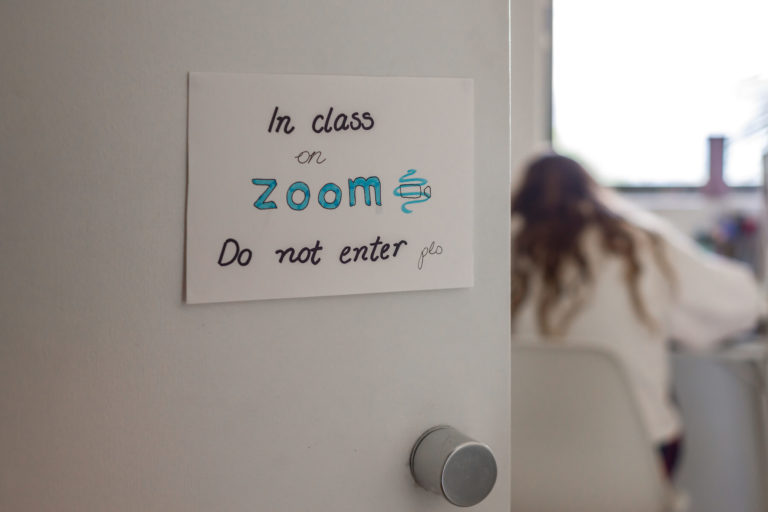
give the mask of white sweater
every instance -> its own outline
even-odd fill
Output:
[[[598,232],[589,229],[580,240],[593,271],[594,281],[583,306],[558,341],[562,343],[603,348],[613,353],[625,367],[648,431],[654,443],[664,443],[681,433],[681,420],[670,399],[670,371],[668,359],[668,343],[672,338],[690,349],[703,350],[712,348],[726,337],[751,327],[766,310],[765,301],[751,273],[746,267],[705,252],[663,220],[638,209],[620,198],[609,194],[605,199],[612,207],[630,221],[662,235],[665,254],[675,276],[676,286],[672,286],[654,259],[648,242],[639,237],[638,253],[642,266],[638,289],[646,308],[659,327],[654,331],[639,319],[632,305],[624,275],[624,261],[616,256],[607,255],[600,249]],[[539,333],[535,307],[540,284],[533,282],[527,299],[513,321],[513,342],[546,342]],[[563,304],[554,311],[555,322],[567,304]],[[513,222],[513,237],[519,228]]]

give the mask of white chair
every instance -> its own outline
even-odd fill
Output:
[[[513,346],[511,404],[511,512],[659,512],[678,511],[685,508],[684,500],[667,481],[654,447],[642,424],[637,406],[622,368],[613,357],[603,351],[557,346]]]

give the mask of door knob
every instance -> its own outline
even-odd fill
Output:
[[[452,504],[463,507],[468,507],[478,504],[491,492],[497,477],[497,467],[495,459],[489,447],[468,437],[452,427],[443,425],[431,428],[422,434],[411,449],[410,466],[413,477],[420,486],[428,490],[442,495]]]

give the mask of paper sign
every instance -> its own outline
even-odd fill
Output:
[[[469,79],[191,73],[189,83],[187,251],[186,300],[190,303],[215,302],[464,287],[473,286],[473,82]]]

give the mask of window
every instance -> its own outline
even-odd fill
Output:
[[[724,178],[730,186],[754,186],[762,184],[762,156],[768,149],[768,41],[765,30],[768,8],[767,0],[656,0],[630,1],[601,0],[552,0],[552,136],[555,149],[585,162],[603,183],[614,186],[699,187],[708,181],[708,136],[725,136]]]

